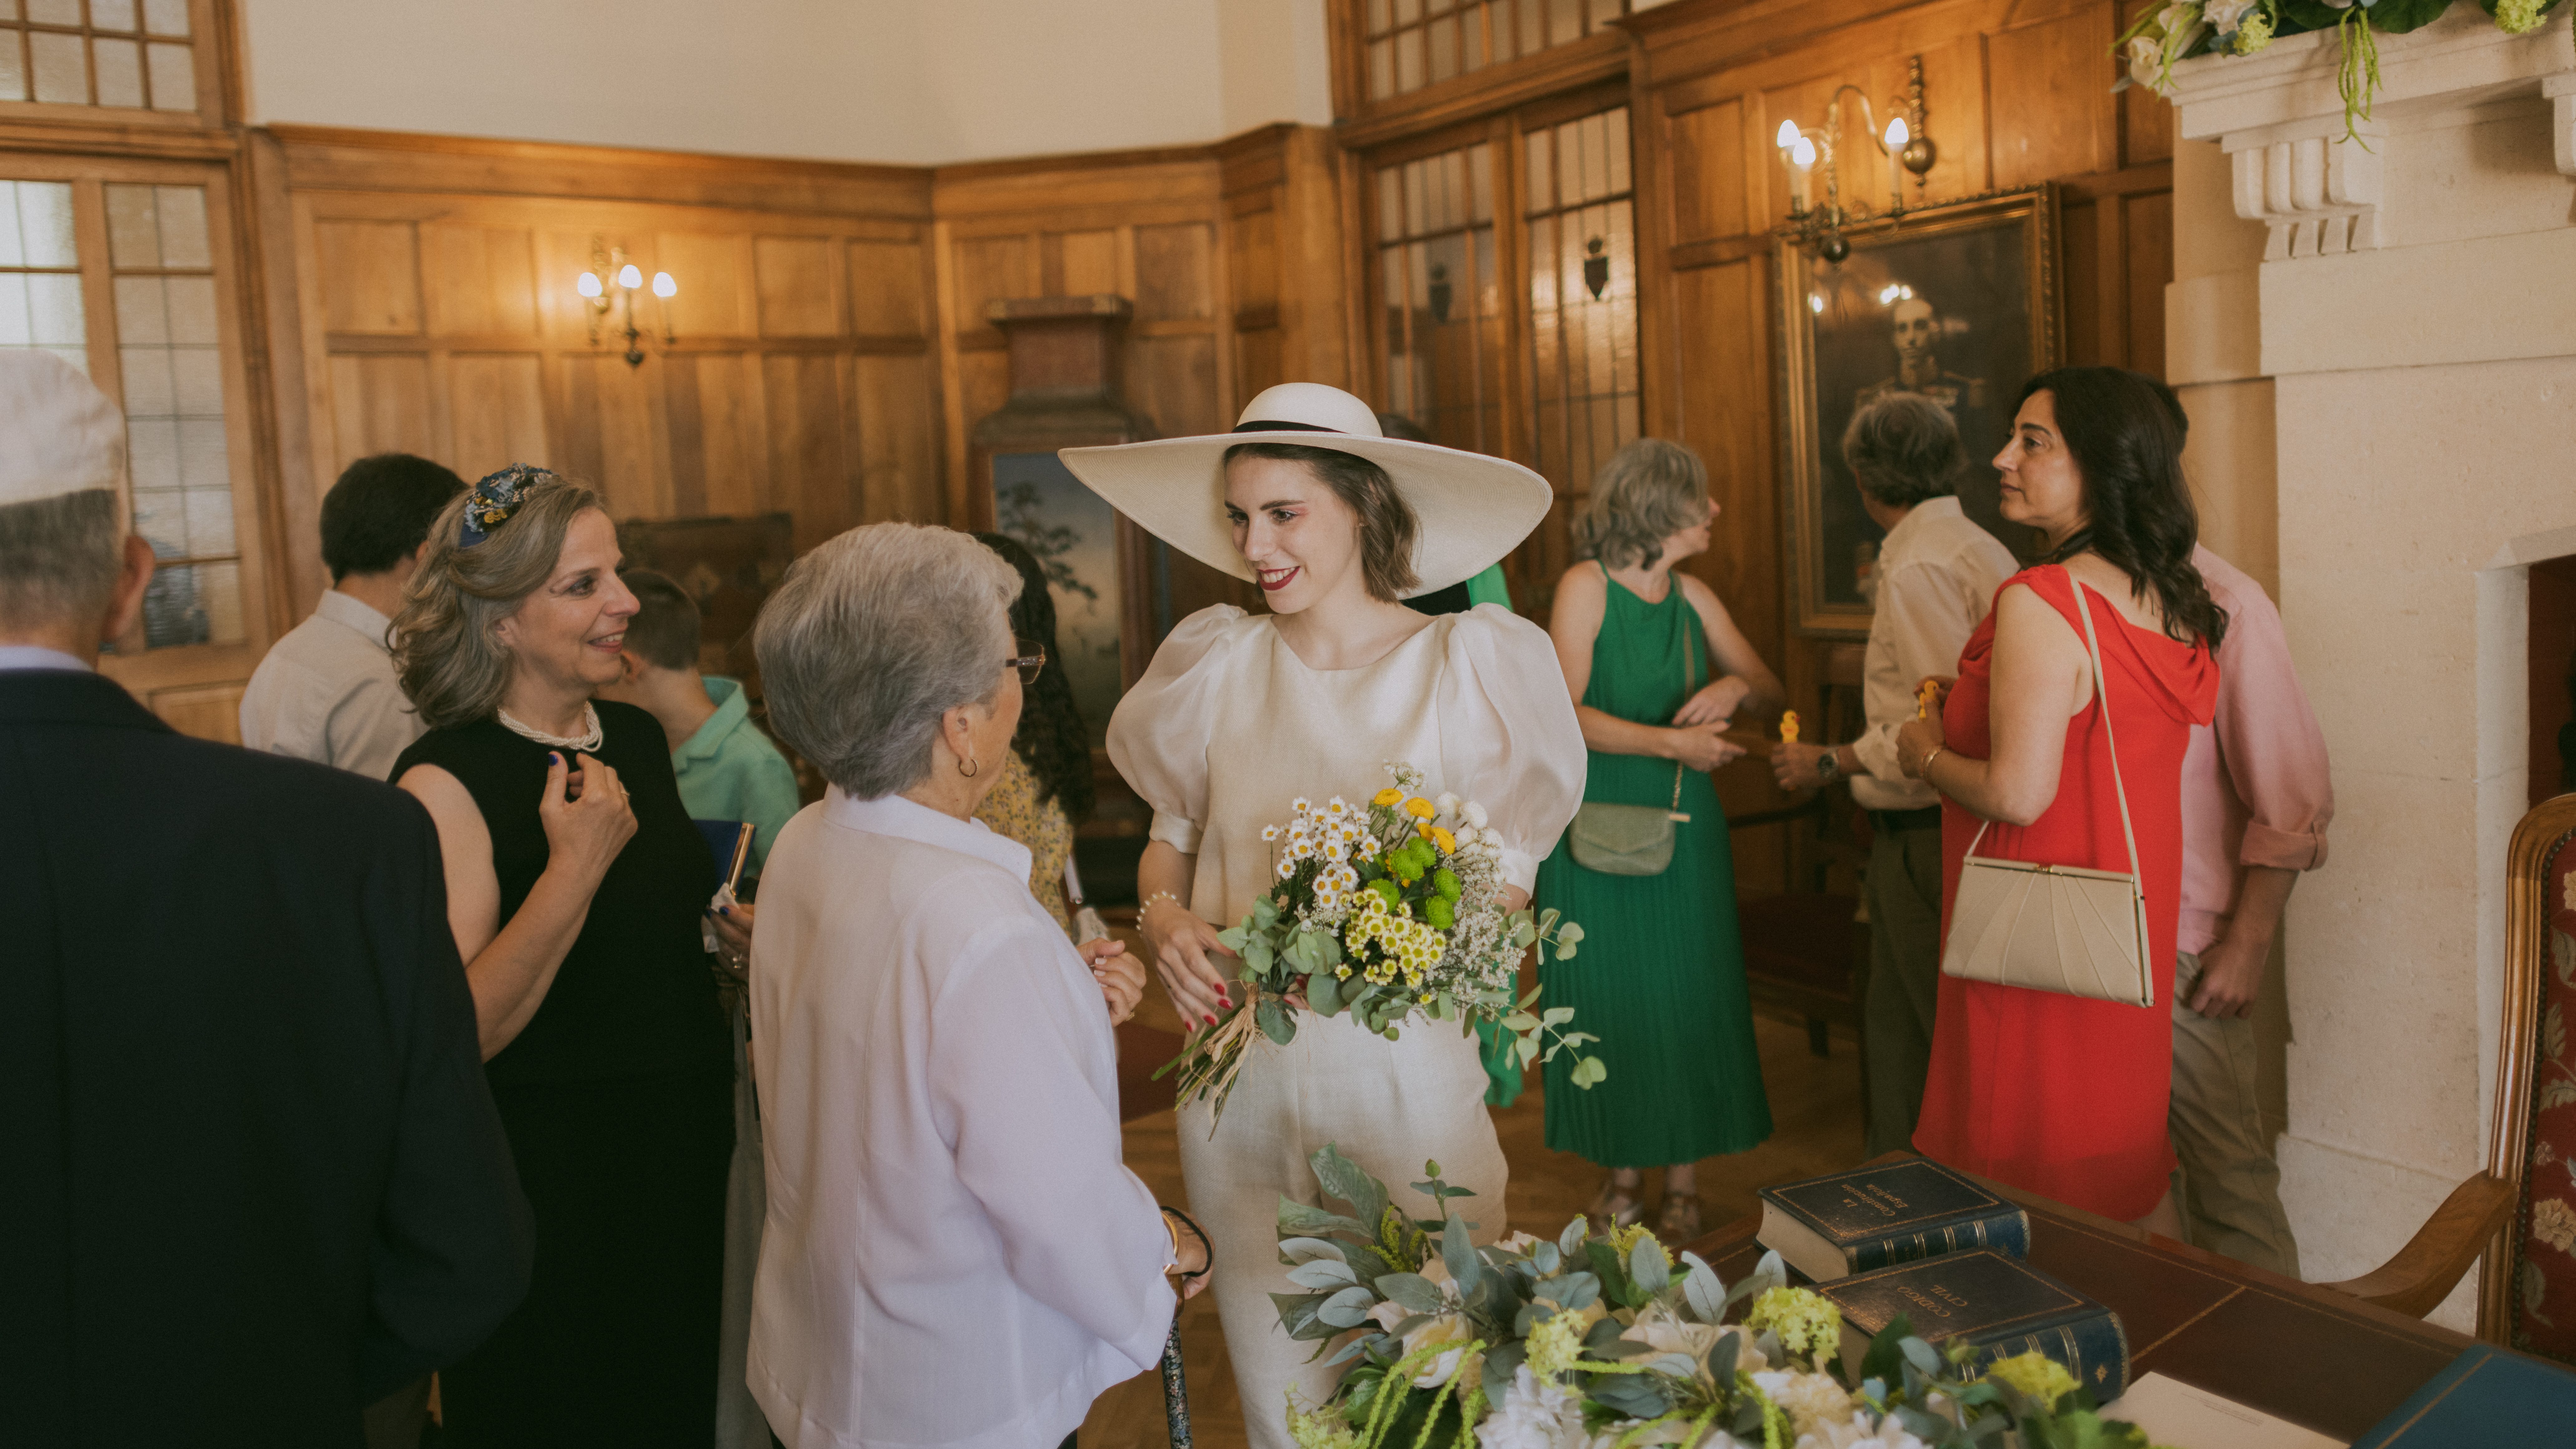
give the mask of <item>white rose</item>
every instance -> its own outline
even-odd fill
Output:
[[[1854,1417],[1855,1405],[1850,1393],[1828,1375],[1783,1370],[1754,1373],[1753,1383],[1790,1415],[1793,1432],[1802,1436],[1822,1431],[1826,1425],[1848,1424]]]
[[[1793,1449],[1928,1449],[1925,1443],[1905,1430],[1891,1417],[1873,1431],[1858,1422],[1829,1423],[1820,1425],[1817,1431],[1800,1435]]]
[[[1463,1314],[1445,1313],[1430,1318],[1403,1338],[1403,1356],[1407,1357],[1442,1344],[1454,1344],[1417,1372],[1411,1383],[1418,1387],[1435,1388],[1447,1383],[1459,1370],[1468,1346],[1473,1340],[1472,1330]]]
[[[2139,86],[2153,90],[2161,84],[2163,72],[2161,40],[2142,34],[2132,38],[2128,44],[2128,60],[2130,79]]]

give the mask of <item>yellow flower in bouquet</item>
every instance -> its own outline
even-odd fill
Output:
[[[1983,1377],[2006,1383],[2042,1409],[2053,1408],[2060,1398],[2079,1387],[2079,1383],[2065,1367],[2037,1352],[2026,1353],[1997,1360],[1985,1369]]]

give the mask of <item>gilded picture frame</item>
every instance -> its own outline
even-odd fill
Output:
[[[1842,432],[1861,403],[1892,388],[1924,393],[1944,403],[1958,421],[1968,461],[1957,489],[1964,509],[2023,558],[2030,555],[2031,536],[1999,516],[1992,458],[2006,440],[2019,390],[2030,375],[2060,364],[2063,350],[2056,187],[2045,185],[1908,210],[1897,225],[1880,218],[1845,230],[1851,253],[1837,265],[1784,237],[1774,251],[1780,317],[1783,509],[1795,628],[1804,635],[1864,638],[1871,623],[1876,547],[1883,533],[1868,519],[1841,455]]]

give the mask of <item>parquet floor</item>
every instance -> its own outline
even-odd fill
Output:
[[[1775,1125],[1772,1138],[1749,1152],[1702,1161],[1697,1171],[1707,1228],[1756,1211],[1759,1187],[1852,1165],[1862,1156],[1862,1126],[1856,1043],[1837,1035],[1829,1059],[1811,1055],[1802,1022],[1758,1016],[1756,1034]],[[1495,1110],[1496,1127],[1512,1173],[1506,1204],[1510,1227],[1553,1236],[1591,1200],[1601,1181],[1602,1171],[1574,1156],[1551,1152],[1544,1146],[1542,1094],[1533,1087],[1512,1108]],[[1204,1294],[1183,1307],[1182,1335],[1197,1449],[1244,1449],[1246,1438],[1212,1297]],[[1150,1373],[1118,1386],[1097,1401],[1079,1434],[1082,1449],[1161,1449],[1168,1441],[1158,1379]],[[1129,1121],[1125,1133],[1127,1162],[1163,1201],[1187,1205],[1179,1170],[1173,1113],[1167,1108]],[[1151,990],[1138,1024],[1177,1032],[1159,989]],[[1660,1175],[1649,1173],[1650,1195],[1660,1191]]]

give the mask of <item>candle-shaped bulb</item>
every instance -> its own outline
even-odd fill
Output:
[[[1802,135],[1796,141],[1791,153],[1792,163],[1801,170],[1812,168],[1818,160],[1818,151],[1814,141]]]
[[[1902,148],[1910,139],[1910,131],[1906,120],[1900,116],[1890,120],[1885,130],[1884,141],[1887,148],[1892,151]]]
[[[643,286],[643,279],[639,267],[629,262],[617,274],[617,283],[621,288],[632,290]]]
[[[1799,739],[1800,725],[1797,714],[1794,710],[1784,711],[1780,718],[1779,725],[1781,742],[1794,743]]]
[[[1775,135],[1775,145],[1786,152],[1799,144],[1801,138],[1799,129],[1793,120],[1784,119]]]
[[[652,290],[657,297],[666,299],[675,295],[677,290],[676,282],[668,272],[656,272],[653,277]]]
[[[603,290],[600,278],[593,272],[585,271],[580,274],[577,284],[577,291],[583,298],[596,298],[602,295]]]

